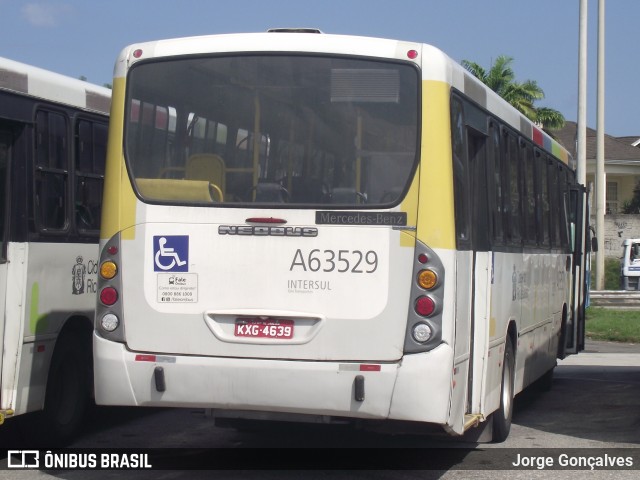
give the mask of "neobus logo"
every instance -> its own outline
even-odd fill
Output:
[[[256,236],[271,236],[294,237],[314,237],[318,236],[318,229],[314,227],[292,227],[270,226],[245,226],[221,225],[218,229],[219,235],[233,235]]]

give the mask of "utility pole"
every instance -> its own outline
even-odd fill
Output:
[[[579,42],[578,83],[578,109],[577,132],[577,180],[579,184],[586,185],[586,144],[587,100],[587,4],[587,0],[580,0],[579,19]]]
[[[596,159],[596,235],[599,247],[598,252],[596,252],[596,290],[604,290],[604,223],[606,192],[606,180],[604,166],[605,151],[604,146],[604,104],[605,62],[605,0],[599,0],[598,7],[598,50],[597,73],[597,126]]]

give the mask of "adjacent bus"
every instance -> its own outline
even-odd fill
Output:
[[[97,285],[99,229],[111,90],[7,59],[0,58],[0,384],[0,422],[30,412],[41,412],[27,417],[39,433],[37,438],[57,442],[67,440],[80,424],[84,410],[92,395],[92,335]]]
[[[435,47],[418,43],[324,34],[318,31],[273,30],[266,33],[204,36],[136,44],[124,49],[116,63],[106,172],[94,348],[96,402],[100,404],[207,408],[220,420],[265,419],[437,427],[455,435],[481,424],[498,442],[508,435],[514,395],[539,378],[550,380],[557,359],[582,348],[584,194],[567,151]]]

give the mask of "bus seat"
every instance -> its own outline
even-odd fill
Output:
[[[210,182],[205,180],[158,179],[152,178],[136,178],[136,184],[139,192],[146,198],[152,200],[160,200],[182,202],[201,202],[212,203],[221,196],[221,192],[218,192]],[[212,193],[215,192],[215,197]]]
[[[280,183],[274,182],[260,182],[254,187],[255,195],[255,202],[272,203],[284,203],[288,198],[288,192]]]
[[[226,185],[226,172],[224,160],[218,154],[203,153],[191,155],[189,158],[186,166],[185,179],[190,180],[206,180],[219,187],[224,196]]]

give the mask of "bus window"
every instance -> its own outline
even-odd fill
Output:
[[[550,205],[559,206],[560,204],[558,191],[559,175],[560,172],[556,162],[549,158],[548,163],[549,200]],[[553,246],[558,248],[561,244],[560,223],[561,208],[550,208],[550,239]]]
[[[494,243],[499,245],[504,242],[504,209],[503,205],[504,197],[500,149],[500,134],[499,125],[493,121],[490,123],[489,156],[488,163],[492,172],[492,183],[491,188],[493,195],[491,213],[493,237]]]
[[[451,128],[453,161],[455,214],[457,245],[459,249],[465,249],[470,247],[469,188],[469,176],[465,136],[466,132],[464,114],[464,109],[462,103],[459,99],[454,97],[451,106]]]
[[[538,232],[538,242],[540,246],[548,247],[550,240],[550,208],[548,182],[548,173],[546,156],[541,153],[540,151],[536,150],[536,161],[535,165],[536,175],[536,186],[538,194],[537,199],[537,213],[539,229]]]
[[[53,112],[39,111],[36,117],[37,138],[36,143],[36,163],[35,180],[36,218],[41,231],[62,230],[66,227],[67,213],[68,149],[67,124],[64,116]]]
[[[505,192],[508,194],[507,209],[508,226],[507,235],[509,243],[519,245],[522,239],[521,228],[522,215],[521,210],[521,188],[520,175],[521,165],[519,151],[517,144],[517,137],[509,131],[505,129],[503,132],[502,159],[502,166],[504,170],[504,177],[505,183],[508,187]]]
[[[137,187],[137,179],[162,179],[169,167],[174,179],[185,179],[184,171],[193,154],[216,154],[221,161],[224,188],[212,182],[212,188],[221,190],[224,204],[268,204],[286,202],[311,207],[335,205],[391,206],[398,203],[406,191],[417,160],[418,80],[417,70],[409,65],[367,60],[313,56],[288,56],[283,54],[265,57],[248,55],[201,58],[181,58],[135,65],[130,73],[125,155]],[[151,107],[159,100],[175,112],[175,148],[153,153],[158,143],[148,131],[161,107]],[[147,196],[137,188],[140,198],[153,203],[167,199]],[[193,198],[182,198],[182,203],[204,203]],[[170,196],[174,202],[180,196],[175,192]],[[222,203],[213,197],[207,204]],[[261,195],[276,190],[278,195]]]
[[[76,131],[76,155],[75,218],[77,230],[98,233],[100,220],[104,172],[104,160],[106,156],[107,132],[107,125],[81,119],[77,122]]]
[[[523,194],[524,203],[523,210],[524,208],[525,231],[524,236],[528,245],[535,246],[537,241],[537,225],[535,213],[535,208],[534,165],[533,148],[531,144],[523,141],[521,144],[521,153],[524,164],[524,186],[525,190]]]

